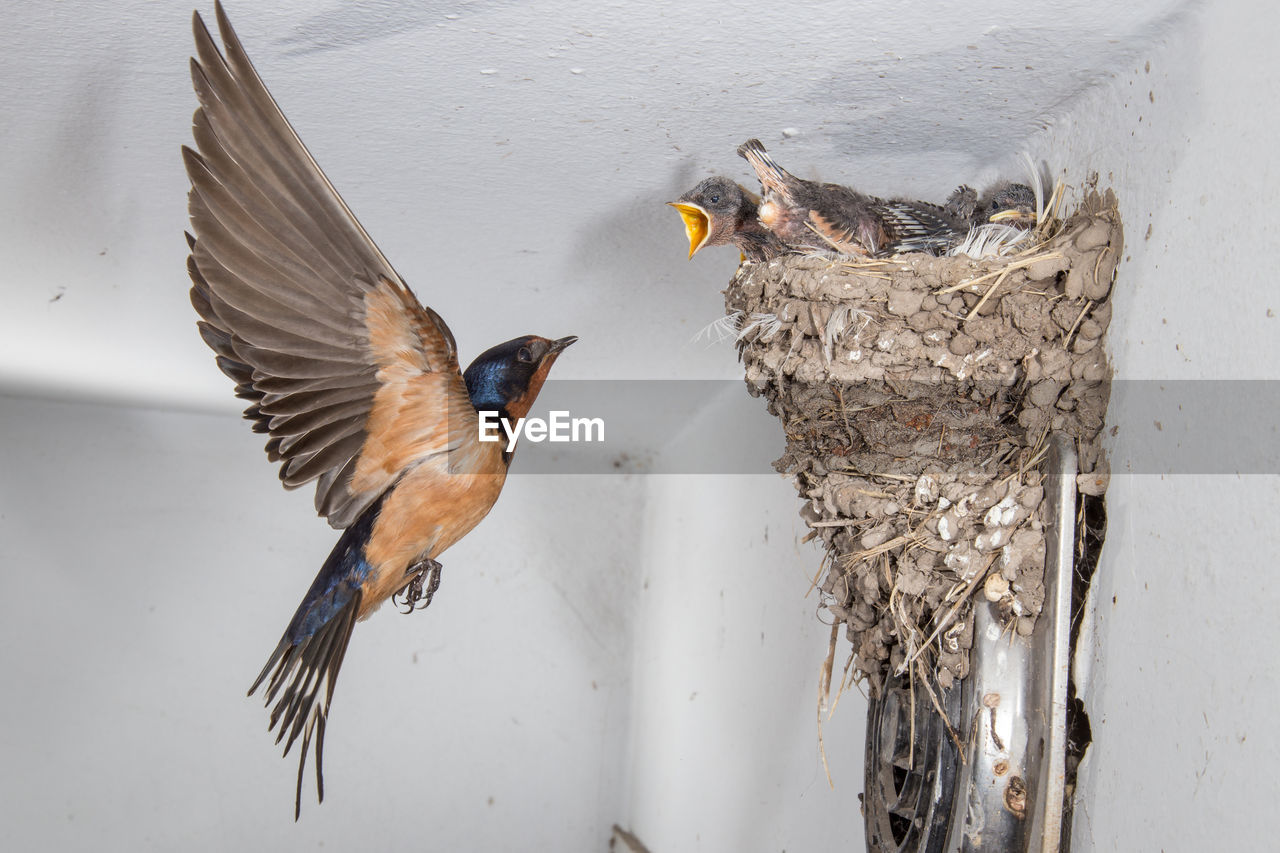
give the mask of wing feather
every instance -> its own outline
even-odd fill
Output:
[[[287,488],[296,488],[312,481],[331,469],[340,467],[345,468],[348,462],[356,462],[357,455],[361,453],[367,437],[359,433],[346,436],[311,454],[301,454],[294,458],[290,458],[282,468],[282,480]],[[346,489],[350,488],[349,482],[337,482],[333,485]],[[358,516],[359,511],[353,508],[339,510],[343,513],[352,512]],[[343,500],[343,496],[339,494],[338,499]],[[327,514],[331,519],[332,513]]]
[[[349,405],[362,405],[363,399],[359,389],[336,388],[328,389],[301,391],[287,395],[265,395],[259,404],[260,409],[266,414],[273,416],[293,416],[342,404]]]
[[[192,189],[189,200],[191,301],[200,318],[199,331],[224,373],[234,381],[236,394],[250,403],[244,414],[265,435],[268,459],[280,462],[280,478],[288,489],[316,481],[315,507],[336,527],[348,527],[402,472],[425,456],[448,449],[447,430],[436,423],[468,402],[451,331],[436,313],[418,302],[345,204],[294,131],[257,74],[219,3],[215,9],[222,51],[197,13],[193,21],[196,50],[190,68],[199,104],[192,121],[194,148],[182,150]],[[393,425],[401,443],[379,440],[370,459],[371,421],[375,429]],[[415,404],[407,409],[399,401],[412,397]]]

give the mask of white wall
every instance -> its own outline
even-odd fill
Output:
[[[623,806],[621,759],[628,737],[631,643],[637,571],[624,556],[639,549],[640,482],[622,477],[514,476],[482,529],[447,552],[441,590],[429,610],[402,617],[386,607],[357,628],[338,683],[326,743],[326,803],[316,806],[308,775],[301,823],[292,824],[294,760],[282,761],[266,730],[266,712],[245,694],[337,535],[312,514],[309,496],[280,490],[253,437],[236,418],[0,397],[0,558],[7,593],[0,597],[6,700],[0,703],[0,795],[8,850],[252,849],[598,849]],[[592,530],[584,530],[575,512],[588,503]]]
[[[653,851],[863,849],[863,826],[859,802],[866,701],[856,686],[843,693],[834,714],[823,713],[823,745],[833,778],[829,784],[820,758],[817,727],[819,671],[827,653],[831,627],[817,619],[818,592],[810,590],[822,553],[812,544],[799,544],[807,531],[798,516],[796,491],[786,479],[771,475],[651,476],[646,481],[642,585],[638,604],[625,820]],[[714,426],[728,435],[746,425],[722,421]],[[837,656],[837,681],[849,654],[844,643]],[[769,418],[760,404],[755,417]],[[784,446],[779,433],[776,454]]]
[[[1106,501],[1111,520],[1094,590],[1093,635],[1079,661],[1092,669],[1086,700],[1095,740],[1081,772],[1073,850],[1259,850],[1275,848],[1274,833],[1262,819],[1280,791],[1270,764],[1280,750],[1271,710],[1280,694],[1280,680],[1269,653],[1280,641],[1280,592],[1270,568],[1280,550],[1280,488],[1275,396],[1258,395],[1246,430],[1213,436],[1225,458],[1242,444],[1257,448],[1257,464],[1210,475],[1187,473],[1186,458],[1178,455],[1195,437],[1170,440],[1182,427],[1180,416],[1112,405],[1114,478]],[[1049,148],[1080,175],[1094,169],[1119,192],[1129,257],[1119,270],[1110,346],[1119,380],[1160,379],[1191,407],[1205,395],[1183,380],[1280,379],[1280,296],[1273,272],[1280,258],[1273,208],[1280,186],[1274,160],[1280,69],[1273,40],[1280,23],[1275,7],[1258,3],[1213,3],[1173,19],[1162,38],[1117,70],[1115,80],[1053,130]],[[1171,448],[1164,464],[1129,473],[1125,460],[1142,456],[1149,443]]]

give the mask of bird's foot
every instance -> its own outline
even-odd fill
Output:
[[[406,570],[406,575],[413,575],[401,592],[406,609],[403,613],[410,613],[418,609],[424,609],[429,606],[440,584],[442,564],[435,560],[429,558],[413,564]],[[393,595],[393,603],[399,604]]]

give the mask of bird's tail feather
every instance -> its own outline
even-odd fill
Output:
[[[320,802],[324,799],[322,761],[325,726],[336,680],[356,619],[362,596],[357,588],[343,607],[314,633],[295,642],[287,631],[248,691],[251,696],[266,682],[265,705],[275,704],[271,711],[269,730],[277,730],[277,745],[288,735],[284,750],[286,756],[298,736],[302,736],[295,800],[295,821],[300,815],[302,782],[309,749],[314,737],[317,795]]]
[[[764,190],[788,195],[788,184],[794,181],[794,177],[775,162],[758,139],[751,138],[737,148],[737,153],[752,165]]]

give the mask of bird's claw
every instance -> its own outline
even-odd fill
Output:
[[[440,584],[442,565],[437,561],[429,558],[412,565],[406,570],[406,575],[413,575],[406,585],[397,595],[402,595],[406,610],[400,612],[407,614],[419,609],[424,609],[429,606]],[[393,603],[398,604],[396,596],[393,596]]]

